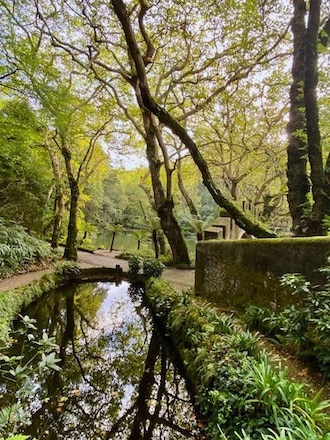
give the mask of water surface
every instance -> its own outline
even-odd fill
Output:
[[[31,425],[24,431],[37,439],[53,440],[58,439],[74,440],[115,439],[125,440],[154,439],[197,439],[197,432],[194,411],[183,379],[168,353],[168,348],[160,341],[147,309],[142,303],[139,288],[122,281],[120,284],[110,283],[81,284],[61,292],[52,293],[30,306],[26,313],[36,319],[36,330],[29,337],[31,343],[24,343],[25,363],[36,354],[37,346],[32,341],[41,338],[45,329],[49,337],[53,336],[59,346],[56,353],[60,360],[62,370],[42,378],[35,375],[29,379],[30,392],[25,401],[31,415]],[[11,382],[3,382],[1,386],[3,392],[0,402],[2,409],[21,393]],[[15,347],[18,353],[22,348]]]

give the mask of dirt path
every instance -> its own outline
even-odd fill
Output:
[[[101,267],[106,267],[115,268],[118,264],[124,271],[128,270],[128,261],[116,258],[119,252],[111,252],[103,250],[98,250],[92,253],[80,251],[78,253],[78,261],[82,268]],[[179,290],[192,288],[194,285],[194,270],[181,270],[173,268],[166,268],[164,271],[163,277],[171,283],[175,288]],[[20,286],[24,285],[41,278],[41,276],[50,270],[45,269],[21,274],[0,281],[0,291],[10,290]]]

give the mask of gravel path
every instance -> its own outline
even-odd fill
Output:
[[[78,251],[78,261],[83,268],[100,267],[106,267],[115,268],[118,264],[124,271],[128,270],[128,261],[116,258],[119,252],[111,252],[103,250],[98,250],[93,253]],[[173,268],[165,268],[163,275],[163,277],[171,283],[173,287],[179,290],[192,288],[194,285],[194,270],[181,270]],[[0,291],[10,290],[20,286],[24,285],[41,278],[41,276],[51,270],[38,270],[38,271],[21,274],[2,280],[0,280]]]

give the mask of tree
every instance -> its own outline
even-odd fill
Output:
[[[147,230],[143,230],[141,229],[139,230],[132,231],[134,232],[132,234],[135,239],[136,239],[137,243],[137,251],[139,251],[140,250],[142,241],[146,239],[148,236],[149,235]]]
[[[13,98],[2,101],[0,111],[0,216],[16,222],[30,230],[42,234],[45,219],[50,214],[49,197],[52,185],[49,167],[49,160],[45,151],[38,146],[43,136],[41,127],[36,113],[25,99]]]
[[[327,45],[329,33],[329,17],[323,30],[320,29],[321,0],[307,2],[303,0],[295,0],[292,27],[294,49],[293,53],[292,76],[292,84],[290,94],[290,120],[287,128],[289,137],[287,174],[288,180],[288,200],[293,223],[293,231],[295,235],[320,235],[324,234],[323,222],[324,216],[330,214],[330,153],[324,164],[319,122],[319,113],[317,101],[318,71],[318,44]],[[310,168],[310,176],[307,174]]]
[[[178,120],[157,103],[155,99],[151,94],[146,70],[146,66],[151,61],[143,55],[136,38],[131,21],[130,15],[123,0],[112,0],[113,8],[121,24],[131,59],[133,60],[137,76],[139,80],[138,84],[144,106],[153,114],[157,117],[159,121],[171,130],[183,143],[188,149],[193,159],[201,172],[205,186],[207,187],[215,201],[229,212],[235,220],[238,225],[249,233],[259,237],[273,237],[277,235],[246,217],[234,203],[224,196],[220,189],[216,186],[208,168],[207,164],[195,142],[188,133],[188,131],[180,124]],[[145,4],[141,2],[140,20],[143,19],[147,8]],[[282,34],[270,50],[275,48],[283,38]],[[140,24],[140,28],[148,49],[150,45],[143,32]],[[242,77],[246,76],[251,66],[242,73]]]
[[[110,252],[112,252],[114,248],[114,244],[115,238],[118,232],[119,233],[120,233],[124,231],[124,226],[120,224],[113,224],[109,226],[109,230],[112,234],[111,242],[110,247]]]
[[[235,4],[237,19],[233,25],[233,32],[227,32],[224,25],[223,33],[229,42],[228,34],[232,40],[231,46],[223,48],[219,41],[223,41],[215,29],[212,15],[204,4],[184,6],[179,2],[173,1],[168,5],[163,3],[152,6],[158,11],[151,18],[147,16],[147,5],[141,1],[139,6],[127,12],[128,20],[135,20],[138,37],[141,43],[139,47],[141,59],[148,71],[148,76],[159,102],[170,107],[177,118],[169,124],[164,117],[159,123],[156,119],[152,122],[148,113],[154,113],[158,118],[157,109],[148,106],[148,100],[143,92],[144,82],[139,74],[134,57],[126,58],[122,37],[108,31],[114,27],[111,11],[104,5],[103,13],[88,1],[76,6],[82,13],[75,16],[82,27],[81,38],[69,43],[53,30],[52,24],[62,11],[56,9],[52,15],[52,5],[38,3],[38,20],[42,19],[39,27],[47,30],[53,45],[61,47],[71,55],[81,67],[90,69],[99,81],[107,82],[109,88],[120,90],[118,78],[124,78],[134,89],[138,103],[142,97],[142,102],[139,106],[150,126],[149,147],[150,152],[152,136],[156,136],[156,145],[162,149],[159,138],[159,129],[164,139],[168,130],[163,130],[164,124],[176,133],[193,155],[195,161],[202,172],[204,181],[217,203],[224,206],[237,220],[241,227],[258,236],[274,236],[274,234],[245,216],[231,200],[225,196],[215,183],[205,161],[191,136],[185,136],[192,131],[191,127],[178,129],[178,122],[182,121],[186,127],[193,117],[202,111],[229,86],[247,77],[255,67],[266,65],[281,55],[277,49],[285,35],[285,23],[281,23],[284,32],[278,32],[278,22],[272,18],[275,12],[273,2],[265,2],[257,7],[249,2]],[[165,165],[167,182],[164,193],[166,205],[170,208],[173,201],[169,196],[172,168]],[[154,43],[146,30],[147,26],[155,29],[152,35],[160,50],[163,62],[154,62]],[[191,29],[188,19],[196,9],[199,15]],[[266,14],[271,21],[271,32],[265,32],[267,25],[263,19]],[[225,20],[226,13],[212,4],[213,10]],[[157,165],[157,155],[148,153],[148,157],[152,158],[151,164]],[[203,34],[202,42],[197,41],[196,32],[197,27]],[[181,107],[173,104],[175,94],[182,102]],[[192,106],[184,115],[180,114],[181,108],[188,105]],[[167,51],[165,47],[170,44],[166,32],[172,37],[171,50]],[[167,226],[168,235],[177,228]],[[158,209],[163,208],[164,204],[159,198]],[[165,217],[172,209],[160,213]],[[176,242],[176,235],[172,234],[171,242]],[[153,175],[157,176],[157,167],[154,166]],[[202,21],[202,14],[206,14],[207,20]],[[139,80],[136,88],[136,73]],[[196,36],[192,35],[194,25]],[[179,34],[174,37],[175,28]],[[237,63],[233,58],[238,54]],[[175,46],[180,46],[180,51],[176,50]],[[122,111],[127,112],[126,104]],[[162,24],[166,22],[166,31]],[[220,69],[221,64],[227,68]],[[123,1],[120,7],[125,8]],[[172,9],[179,12],[173,14]],[[206,23],[208,27],[203,31]],[[203,50],[207,46],[210,50]]]
[[[92,174],[100,173],[101,163],[106,159],[105,155],[101,156],[101,162],[93,161],[93,157],[98,149],[98,143],[105,134],[111,120],[110,103],[108,99],[105,106],[101,95],[103,90],[93,81],[75,71],[72,66],[71,59],[63,54],[56,54],[53,49],[45,45],[42,32],[37,32],[34,26],[30,21],[32,9],[19,7],[10,7],[4,2],[2,6],[7,16],[9,24],[5,37],[8,44],[6,48],[7,58],[16,66],[17,70],[13,78],[12,83],[16,90],[29,96],[39,108],[39,112],[43,117],[46,127],[43,131],[46,135],[43,144],[51,156],[55,180],[57,184],[58,195],[60,190],[59,183],[58,166],[63,162],[70,193],[70,209],[64,257],[73,260],[77,259],[77,226],[82,187],[85,175],[89,180]],[[53,232],[53,244],[56,245],[58,233],[58,226]],[[61,156],[60,162],[54,151],[54,147]],[[55,224],[61,220],[55,216]]]

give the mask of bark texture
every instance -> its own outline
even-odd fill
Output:
[[[141,107],[146,135],[145,139],[146,143],[147,157],[151,176],[156,210],[161,223],[161,227],[170,245],[174,264],[185,264],[190,265],[190,261],[187,247],[183,237],[181,229],[173,213],[174,205],[171,193],[168,190],[165,195],[160,176],[160,171],[161,163],[158,157],[158,145],[153,122],[153,115],[146,109]]]
[[[322,222],[324,214],[330,214],[330,189],[327,183],[323,162],[320,128],[319,127],[319,113],[317,99],[318,69],[318,55],[317,48],[319,36],[321,0],[312,0],[310,5],[306,35],[306,45],[305,92],[306,124],[308,140],[308,155],[311,172],[312,192],[314,203],[309,219],[308,226],[308,235],[320,235],[324,234]]]
[[[329,180],[327,172],[327,165],[324,169],[319,119],[319,115],[317,99],[318,71],[318,43],[320,39],[320,18],[321,0],[312,0],[309,6],[307,28],[305,22],[307,12],[305,0],[294,0],[294,12],[292,28],[294,47],[292,73],[292,83],[290,95],[290,120],[287,128],[289,137],[288,152],[288,166],[287,170],[288,184],[288,201],[293,223],[293,231],[295,235],[324,235],[323,221],[325,214],[330,214],[330,193]],[[310,177],[307,171],[307,162],[310,168]],[[312,205],[309,200],[310,191],[312,195]]]
[[[304,0],[294,0],[294,14],[292,23],[293,43],[294,43],[292,73],[292,83],[290,91],[290,119],[287,128],[289,140],[288,148],[287,152],[288,156],[287,168],[288,188],[288,201],[292,219],[293,231],[294,235],[303,235],[303,230],[304,226],[302,221],[306,216],[310,208],[307,196],[310,189],[310,185],[307,173],[307,140],[305,124],[305,111],[304,90],[305,68],[305,24],[306,6]]]

